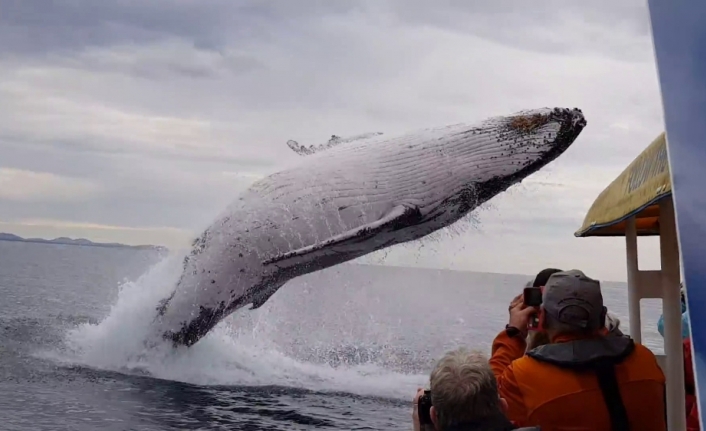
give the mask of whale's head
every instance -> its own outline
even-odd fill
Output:
[[[491,118],[476,126],[471,126],[457,132],[450,140],[454,146],[454,173],[463,184],[458,194],[450,198],[456,205],[460,212],[466,212],[488,200],[537,171],[557,158],[569,148],[579,135],[587,123],[580,109],[552,108],[546,108],[520,112],[508,116]]]
[[[466,131],[476,138],[455,162],[460,174],[474,191],[472,198],[477,206],[541,169],[565,152],[574,142],[586,125],[586,120],[580,109],[552,108],[545,108],[528,111],[523,111],[509,116],[492,118],[482,123],[480,127],[474,127]]]

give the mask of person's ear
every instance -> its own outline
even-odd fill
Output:
[[[434,406],[431,406],[430,411],[430,418],[435,429],[439,429],[438,424],[438,419],[437,412]]]
[[[500,406],[503,413],[507,414],[509,408],[508,405],[507,401],[504,399],[505,398],[499,397]]]

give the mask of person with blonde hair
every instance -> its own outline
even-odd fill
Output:
[[[520,430],[507,419],[505,412],[508,403],[499,397],[496,378],[489,364],[487,356],[477,351],[469,351],[464,348],[459,348],[445,354],[438,362],[430,375],[430,387],[426,407],[420,405],[425,393],[422,388],[418,389],[413,405],[413,422],[415,431],[425,430],[444,431],[469,431],[473,430],[496,431]],[[429,410],[420,415],[420,408]],[[426,416],[428,421],[420,420],[420,416]],[[539,429],[537,428],[523,428],[527,431]]]

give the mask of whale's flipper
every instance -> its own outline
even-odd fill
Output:
[[[366,133],[346,138],[342,138],[333,134],[331,138],[327,143],[314,147],[313,145],[308,147],[302,146],[293,140],[287,141],[287,145],[295,152],[301,156],[310,155],[344,143],[367,139],[376,136],[384,134],[380,132],[375,132],[371,133]]]
[[[268,265],[297,257],[307,256],[316,253],[335,253],[335,248],[339,246],[344,246],[366,241],[384,231],[394,231],[413,224],[417,223],[421,217],[421,213],[418,207],[410,205],[398,205],[377,221],[362,226],[335,236],[322,242],[285,253],[263,261],[263,265]]]

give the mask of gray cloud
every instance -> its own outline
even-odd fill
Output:
[[[3,164],[28,171],[51,172],[57,175],[76,178],[100,185],[104,193],[78,205],[72,201],[16,202],[0,203],[0,219],[20,219],[47,215],[59,219],[115,225],[142,226],[165,225],[191,229],[201,229],[212,215],[220,210],[235,196],[236,192],[253,180],[247,177],[238,178],[235,174],[240,171],[243,175],[263,167],[246,163],[235,164],[224,161],[203,162],[197,163],[181,160],[164,160],[135,156],[69,151],[64,147],[44,148],[3,145]]]
[[[14,36],[2,39],[9,42],[2,49],[10,53],[20,55],[41,55],[56,51],[64,52],[94,46],[107,46],[126,43],[139,44],[151,43],[167,38],[178,37],[188,40],[198,48],[217,51],[228,47],[233,39],[257,39],[267,41],[287,33],[288,28],[325,17],[328,13],[344,13],[355,8],[355,1],[328,2],[324,1],[288,2],[272,2],[266,5],[262,2],[251,0],[230,1],[226,0],[155,0],[148,2],[133,0],[109,0],[102,2],[87,0],[61,0],[48,3],[18,0],[5,1],[0,23],[1,34]]]
[[[44,54],[54,51],[76,50],[91,46],[106,46],[124,43],[151,43],[164,38],[179,37],[190,41],[198,48],[217,51],[228,48],[233,41],[257,39],[266,43],[282,40],[293,34],[299,37],[307,33],[316,40],[318,35],[311,28],[330,17],[361,17],[367,21],[381,25],[400,22],[411,26],[432,26],[482,37],[515,46],[547,52],[569,52],[591,45],[600,53],[605,53],[623,42],[615,40],[608,49],[598,49],[602,41],[594,39],[575,39],[575,35],[556,32],[566,24],[581,21],[611,28],[621,28],[638,36],[649,36],[648,16],[644,3],[635,1],[625,2],[596,1],[587,3],[568,3],[557,0],[537,2],[528,7],[508,0],[482,3],[471,3],[458,0],[448,0],[431,3],[424,1],[339,1],[263,2],[252,0],[229,1],[225,0],[184,1],[156,0],[148,2],[132,1],[58,1],[49,3],[16,0],[5,2],[4,12],[0,20],[0,27],[6,34],[13,33],[13,38],[4,38],[3,49],[14,54]],[[635,55],[626,50],[621,54]],[[319,44],[327,41],[318,39]]]
[[[644,4],[640,2],[623,2],[597,1],[585,3],[567,2],[556,0],[521,4],[509,0],[489,2],[465,2],[461,0],[448,0],[436,2],[432,8],[428,2],[419,0],[410,2],[395,2],[395,11],[401,19],[416,25],[430,25],[495,41],[502,44],[537,52],[568,55],[579,53],[589,53],[623,59],[645,60],[645,53],[635,47],[635,40],[644,37],[649,37],[649,17]],[[599,28],[620,29],[630,37],[614,40],[611,32],[599,32]],[[593,27],[594,38],[585,38],[581,28]]]

